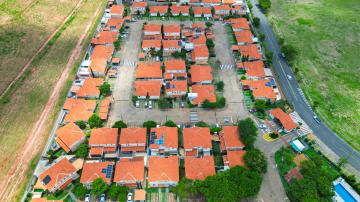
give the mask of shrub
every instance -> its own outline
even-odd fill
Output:
[[[249,169],[253,170],[259,173],[265,173],[267,170],[267,163],[265,155],[260,150],[256,148],[252,148],[245,153],[244,158],[245,163]]]
[[[96,114],[94,114],[89,118],[88,123],[91,129],[92,128],[98,128],[102,127],[102,121],[100,117]]]
[[[86,127],[86,123],[83,121],[78,121],[74,123],[78,126],[79,126],[80,129],[84,130]]]
[[[258,17],[254,17],[253,19],[253,23],[255,27],[259,27],[260,23],[260,19]]]
[[[105,193],[108,188],[108,186],[102,178],[98,178],[96,179],[92,182],[91,189],[92,187],[91,192],[91,194],[97,196],[95,197],[99,197],[101,194]]]
[[[216,84],[216,89],[219,91],[223,91],[224,87],[224,82],[223,81],[220,81],[216,82],[215,86]]]
[[[117,121],[113,124],[112,128],[118,128],[118,130],[119,128],[118,133],[120,133],[122,128],[127,128],[127,124],[124,122],[120,120],[118,121]]]
[[[169,102],[166,98],[160,98],[158,101],[158,105],[160,109],[164,109],[169,108],[170,103]]]
[[[210,126],[206,123],[202,121],[200,121],[196,123],[195,126],[200,127],[208,127]]]
[[[271,134],[270,132],[270,137],[273,139],[275,139],[279,137],[279,135],[273,132]]]
[[[75,152],[75,156],[78,158],[86,158],[88,155],[88,145],[84,143],[82,143],[82,145],[81,143]]]
[[[211,49],[215,47],[215,45],[212,39],[206,39],[206,47],[207,45],[208,49]]]
[[[241,75],[241,80],[246,80],[247,78],[247,77],[243,75],[242,77]]]
[[[219,108],[224,108],[226,104],[226,98],[222,96],[221,96],[217,98],[216,107]]]
[[[167,120],[164,125],[164,126],[171,127],[177,127],[176,123],[171,120]]]
[[[147,121],[143,123],[143,127],[147,128],[148,130],[148,132],[151,128],[155,128],[157,125],[158,124],[154,121],[151,120]]]
[[[269,0],[259,0],[259,4],[262,9],[266,12],[267,10],[271,8],[271,1]]]
[[[85,196],[85,195],[88,191],[82,184],[78,183],[79,184],[76,184],[72,192],[73,192],[78,199],[83,200]]]
[[[105,96],[110,94],[111,93],[110,84],[106,82],[105,82],[99,87],[100,93],[101,95]]]

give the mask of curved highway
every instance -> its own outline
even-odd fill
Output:
[[[272,64],[275,72],[277,81],[280,85],[282,91],[287,100],[292,104],[300,116],[313,131],[316,136],[324,143],[336,154],[341,157],[346,158],[349,164],[359,172],[360,172],[360,153],[354,150],[353,148],[340,138],[323,123],[321,122],[317,122],[314,118],[315,115],[305,98],[288,63],[282,58],[280,48],[275,35],[266,17],[259,9],[256,5],[259,3],[254,0],[250,1],[254,5],[252,10],[254,16],[260,18],[260,29],[266,36],[265,40],[268,45],[269,50],[273,52]],[[291,79],[287,78],[290,74]]]

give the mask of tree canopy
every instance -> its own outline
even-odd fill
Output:
[[[99,87],[100,93],[101,95],[105,96],[110,94],[111,93],[110,84],[106,82],[105,82]]]
[[[252,149],[247,150],[244,156],[244,161],[248,168],[259,173],[265,173],[267,170],[267,161],[265,155],[259,149],[255,148],[250,148]]]
[[[91,194],[96,196],[98,197],[102,194],[106,192],[108,188],[108,186],[102,178],[98,178],[96,179],[92,182],[91,189]]]
[[[82,145],[81,143],[75,152],[75,156],[78,158],[86,158],[88,154],[88,145],[84,143],[82,143]]]
[[[122,128],[127,128],[127,124],[121,120],[118,120],[120,121],[116,121],[113,125],[112,128],[118,128],[118,130],[119,128],[118,133],[120,133]]]
[[[265,11],[266,11],[271,8],[271,0],[259,0],[259,4],[261,8]]]
[[[164,109],[169,108],[170,103],[169,102],[166,98],[160,98],[158,101],[158,105],[160,109]]]
[[[83,185],[84,184],[78,183],[77,183],[74,188],[72,192],[74,193],[77,198],[82,200],[82,198],[83,200],[88,191]]]
[[[127,190],[126,186],[120,186],[114,183],[114,184],[111,185],[108,192],[108,195],[111,199],[116,201],[119,198],[120,194],[123,195],[125,195]]]
[[[202,121],[200,121],[196,123],[195,126],[200,127],[209,127],[209,126],[206,122]]]
[[[257,128],[255,124],[251,118],[246,118],[246,119],[239,121],[238,125],[239,127],[239,134],[242,141],[247,147],[252,147],[256,140],[257,132]]]
[[[171,127],[177,127],[177,124],[171,120],[167,120],[164,125],[164,126]]]
[[[94,114],[88,119],[88,123],[91,129],[92,128],[98,128],[102,127],[102,121],[100,117],[96,114]]]
[[[143,127],[147,128],[149,131],[151,128],[155,128],[157,125],[157,123],[155,121],[149,120],[143,123]]]

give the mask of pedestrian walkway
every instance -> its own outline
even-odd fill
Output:
[[[302,133],[302,134],[306,134],[313,133],[313,132],[310,128],[303,120],[295,110],[294,112],[290,113],[290,116],[293,121],[297,123],[301,123],[300,125],[300,129]]]
[[[232,70],[233,69],[235,65],[233,64],[221,64],[220,67],[221,70]]]
[[[135,61],[124,60],[120,62],[120,66],[125,66],[134,68],[135,66],[136,68],[137,62]]]
[[[197,111],[190,111],[190,122],[192,123],[196,123],[200,120],[198,120],[198,115]]]

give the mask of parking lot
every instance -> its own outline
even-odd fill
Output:
[[[172,120],[178,123],[190,123],[190,110],[197,114],[198,120],[213,124],[218,123],[228,123],[235,122],[240,119],[246,118],[248,115],[244,102],[243,95],[239,86],[239,82],[234,68],[221,70],[220,68],[216,70],[218,79],[224,81],[225,85],[223,94],[227,101],[227,105],[224,109],[208,110],[200,108],[181,108],[178,101],[174,103],[173,108],[162,110],[157,107],[156,101],[152,103],[152,109],[145,108],[145,101],[140,101],[139,108],[135,107],[131,100],[132,95],[135,69],[138,62],[138,54],[140,49],[142,30],[142,25],[145,21],[129,22],[129,36],[125,38],[122,44],[122,50],[119,51],[118,55],[121,59],[121,64],[118,70],[117,78],[110,81],[113,88],[113,97],[114,101],[112,105],[109,121],[109,125],[118,120],[126,120],[129,124],[140,125],[147,120],[153,120],[162,123],[168,120]],[[228,43],[224,26],[221,22],[214,22],[213,28],[215,36],[215,50],[217,57],[221,64],[234,64],[231,53],[230,47]],[[180,22],[163,21],[156,22],[151,20],[151,23],[180,23]],[[184,24],[191,22],[181,22]]]

